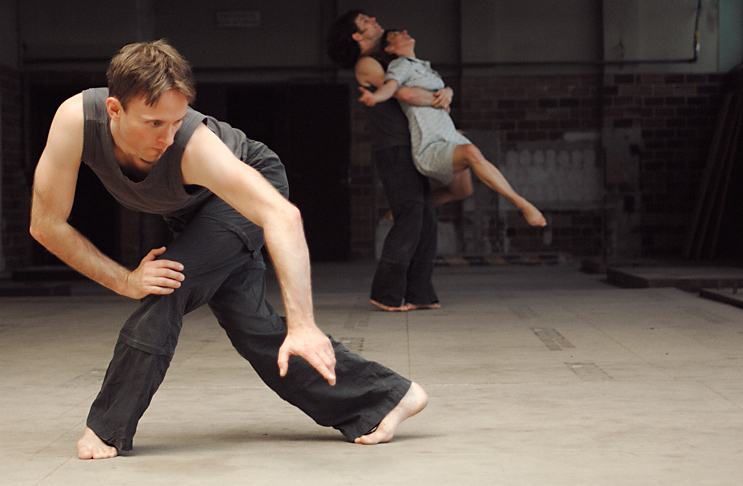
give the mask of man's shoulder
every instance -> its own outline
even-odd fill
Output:
[[[66,99],[61,105],[63,107],[72,107],[76,108],[78,107],[82,107],[83,103],[83,92],[80,92]]]
[[[385,71],[381,64],[375,59],[369,56],[362,56],[357,62],[354,68],[355,76],[358,82],[363,85],[376,84],[374,81],[380,79],[380,75],[383,78]]]
[[[68,124],[81,124],[84,122],[83,101],[83,93],[81,92],[69,98],[62,102],[57,111],[56,117],[61,123]]]
[[[363,66],[363,67],[370,66],[378,66],[382,67],[378,60],[373,57],[369,56],[362,56],[357,60],[356,65],[356,67]]]

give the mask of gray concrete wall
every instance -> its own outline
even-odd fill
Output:
[[[27,0],[0,6],[0,21],[8,27],[0,30],[9,39],[0,50],[0,62],[14,64],[19,42],[23,45],[25,59],[33,65],[55,60],[86,61],[105,59],[124,43],[167,36],[198,68],[302,69],[329,66],[322,43],[328,26],[337,15],[356,7],[376,16],[384,27],[407,28],[418,41],[417,55],[439,65],[486,64],[514,69],[523,64],[521,72],[528,72],[531,64],[544,64],[541,69],[562,70],[574,63],[627,62],[617,70],[710,72],[727,69],[743,60],[743,48],[735,43],[743,31],[743,0],[704,1],[700,21],[700,46],[698,62],[646,66],[647,61],[687,60],[693,56],[693,40],[697,2],[692,0],[562,0],[558,2],[547,0],[375,0],[301,0],[215,0],[208,2],[197,0],[64,0]],[[19,5],[20,41],[13,42],[14,8]],[[724,35],[724,45],[720,45],[720,35]]]

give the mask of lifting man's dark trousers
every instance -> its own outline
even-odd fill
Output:
[[[374,152],[375,166],[382,182],[393,218],[393,225],[385,239],[380,259],[373,279],[370,299],[389,307],[398,307],[406,303],[418,305],[429,305],[439,302],[432,282],[432,278],[437,250],[437,220],[428,179],[417,171],[413,162],[410,146],[397,146]]]

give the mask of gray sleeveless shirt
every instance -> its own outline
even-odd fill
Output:
[[[110,129],[110,118],[106,110],[105,103],[108,96],[108,88],[91,88],[83,92],[83,107],[85,119],[82,161],[92,169],[112,196],[125,207],[132,210],[168,216],[178,215],[198,206],[213,194],[202,186],[184,186],[181,172],[181,159],[187,143],[199,124],[204,123],[224,142],[237,157],[255,168],[286,196],[288,186],[283,168],[275,153],[259,142],[249,140],[243,132],[189,108],[185,119],[175,135],[173,144],[165,151],[144,180],[136,183],[124,175],[114,155],[114,144]]]

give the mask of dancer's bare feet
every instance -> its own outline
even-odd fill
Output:
[[[527,221],[531,226],[535,226],[544,227],[547,223],[546,219],[542,213],[535,207],[530,203],[526,202],[524,206],[520,209],[523,215]]]
[[[375,306],[383,310],[391,312],[402,312],[410,310],[410,304],[405,304],[401,306],[397,307],[388,306],[380,303],[370,298],[370,303]]]
[[[427,395],[421,386],[416,383],[412,383],[410,388],[406,394],[393,410],[386,415],[374,431],[366,435],[356,438],[354,442],[358,444],[371,445],[389,442],[393,437],[399,424],[406,419],[420,412],[427,405],[428,401]]]
[[[410,303],[409,303],[405,305],[409,306],[408,307],[408,310],[419,310],[436,309],[440,309],[441,305],[437,303],[427,304],[418,305]]]
[[[78,456],[81,459],[104,459],[116,457],[118,453],[116,448],[107,444],[96,435],[90,428],[86,427],[84,434],[81,439],[77,442]]]

